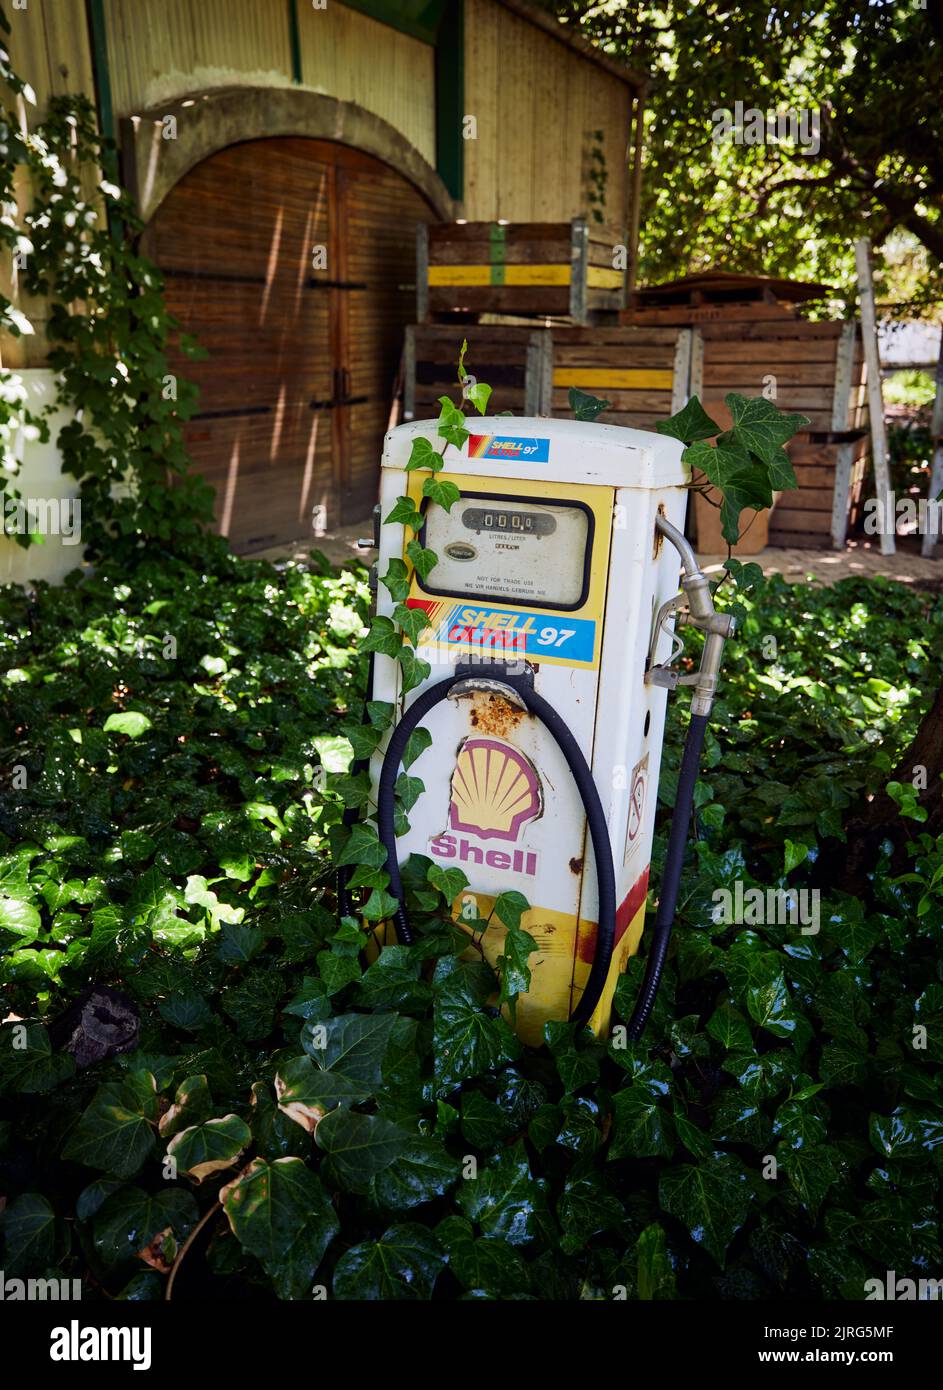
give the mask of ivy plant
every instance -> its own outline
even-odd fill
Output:
[[[28,410],[22,376],[9,369],[0,370],[0,495],[18,500],[18,439],[48,438],[47,414],[65,406],[71,417],[57,437],[65,472],[80,481],[83,542],[91,559],[118,550],[129,556],[148,543],[177,553],[196,545],[209,552],[220,544],[204,530],[212,515],[212,489],[190,469],[181,427],[196,409],[197,389],[169,368],[169,346],[188,357],[199,355],[197,345],[183,333],[165,307],[160,272],[137,249],[142,226],[127,193],[101,171],[114,167],[114,144],[99,135],[93,107],[85,97],[53,97],[45,118],[32,129],[11,109],[0,120],[0,242],[15,258],[18,287],[48,303],[48,364],[56,374],[56,396],[44,413]],[[18,338],[32,334],[35,326],[7,297],[0,296],[0,329]],[[30,88],[12,70],[5,52],[0,59],[0,75],[28,113],[36,99]],[[17,197],[23,172],[27,175],[23,209]],[[15,539],[27,546],[34,538],[17,530]],[[10,27],[0,10],[0,27]]]

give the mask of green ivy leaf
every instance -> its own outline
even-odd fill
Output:
[[[331,1112],[319,1123],[315,1132],[316,1143],[330,1157],[332,1174],[342,1186],[353,1191],[364,1191],[372,1178],[399,1158],[411,1140],[408,1131],[380,1115],[362,1115],[340,1107]]]
[[[170,1142],[167,1152],[177,1162],[178,1170],[199,1183],[212,1174],[232,1166],[240,1154],[251,1142],[251,1132],[247,1124],[233,1112],[222,1117],[214,1118],[182,1130]]]
[[[439,865],[433,863],[429,867],[426,880],[441,893],[447,904],[451,906],[455,899],[468,885],[469,881],[464,871],[456,867],[446,869]]]
[[[12,1201],[0,1215],[0,1230],[4,1237],[4,1272],[9,1276],[42,1271],[54,1262],[56,1243],[56,1218],[52,1207],[45,1197],[37,1193],[24,1193]]]
[[[361,642],[361,651],[366,652],[374,651],[394,658],[398,655],[402,642],[401,635],[390,618],[383,616],[378,616],[374,618],[368,632]]]
[[[652,1223],[643,1230],[636,1243],[638,1296],[643,1302],[664,1299],[674,1299],[676,1295],[676,1281],[667,1248],[667,1243],[664,1230],[658,1223]]]
[[[78,1121],[62,1151],[63,1158],[111,1173],[120,1178],[128,1178],[136,1173],[155,1148],[155,1128],[157,1117],[157,1095],[153,1077],[148,1073],[133,1074],[121,1082],[108,1082],[100,1085],[93,1099]]]
[[[710,482],[723,494],[722,515],[722,534],[732,545],[739,537],[739,515],[746,508],[760,509],[767,508],[772,504],[772,492],[767,469],[738,442],[729,437],[729,433],[719,437],[715,446],[703,441],[695,442],[686,448],[683,455],[684,462],[704,473]]]
[[[394,506],[385,519],[385,524],[396,524],[406,526],[416,534],[421,530],[424,520],[422,514],[417,510],[413,501],[408,496],[399,497]],[[395,593],[391,588],[391,593],[394,599],[405,598],[406,594],[402,593]],[[391,567],[404,564],[401,560],[391,561]],[[395,570],[393,575],[398,577],[400,570]]]
[[[523,894],[515,890],[509,890],[501,893],[495,901],[493,913],[509,930],[520,928],[522,915],[529,910],[529,902]]]
[[[447,1253],[450,1270],[467,1291],[479,1291],[495,1299],[518,1296],[527,1292],[530,1284],[527,1267],[519,1252],[505,1240],[497,1238],[476,1238],[470,1222],[458,1216],[449,1216],[436,1227],[435,1234]]]
[[[763,397],[747,398],[735,393],[725,395],[725,403],[730,411],[733,423],[732,433],[738,444],[767,463],[772,464],[777,462],[783,446],[801,429],[810,423],[808,417],[800,414],[789,414],[782,411],[771,401]]]
[[[530,933],[522,928],[509,926],[506,930],[497,964],[500,981],[500,1002],[509,1006],[512,1017],[514,1017],[517,997],[531,988],[531,972],[528,961],[530,955],[539,951],[539,946]]]
[[[485,1006],[496,985],[489,967],[463,964],[452,967],[444,977],[437,972],[437,989],[434,1011],[433,1045],[435,1058],[435,1070],[439,1094],[444,1095],[466,1080],[493,1070],[519,1056],[520,1044],[501,1016],[494,1017],[485,1012]]]
[[[341,1256],[334,1271],[333,1292],[337,1299],[364,1301],[431,1300],[436,1281],[445,1264],[445,1257],[437,1238],[424,1227],[414,1222],[391,1226],[378,1241],[368,1241],[352,1247]]]
[[[372,868],[383,868],[387,861],[387,849],[379,840],[377,832],[374,826],[362,822],[353,826],[343,849],[335,854],[334,861],[338,866],[362,864]]]
[[[114,713],[107,718],[103,727],[105,732],[114,732],[123,734],[133,740],[138,738],[153,727],[150,719],[142,713],[137,711],[127,711],[120,713]]]
[[[0,929],[10,932],[17,936],[21,947],[33,943],[41,933],[41,919],[39,911],[29,902],[15,898],[3,897],[0,900]]]
[[[242,1245],[261,1262],[272,1280],[277,1296],[283,1299],[301,1299],[310,1293],[317,1271],[325,1252],[340,1228],[336,1214],[317,1176],[298,1157],[285,1157],[271,1163],[257,1158],[246,1171],[224,1189],[223,1207],[233,1232]]]
[[[576,420],[590,422],[595,421],[599,414],[610,408],[610,401],[597,397],[571,386],[569,390],[569,404],[571,413]]]
[[[693,395],[687,402],[684,407],[666,420],[657,422],[655,428],[659,433],[679,440],[686,445],[702,440],[713,438],[720,433],[720,426],[707,415],[698,397]]]
[[[173,1102],[159,1120],[159,1132],[162,1138],[169,1139],[189,1125],[195,1125],[210,1117],[214,1108],[206,1075],[198,1074],[186,1078],[177,1088]]]
[[[16,1091],[25,1094],[39,1094],[51,1090],[74,1073],[75,1065],[72,1055],[67,1053],[53,1053],[47,1032],[41,1024],[20,1025],[25,1031],[15,1030],[13,1025],[0,1026],[0,1079]],[[17,1045],[20,1039],[26,1046]]]
[[[436,564],[438,558],[435,552],[422,546],[419,540],[413,539],[407,544],[406,552],[421,579],[425,580]]]
[[[815,1219],[830,1187],[837,1181],[839,1174],[833,1149],[826,1145],[812,1145],[795,1147],[786,1144],[778,1146],[776,1154],[779,1167],[784,1171],[790,1184],[801,1202]]]
[[[433,503],[438,505],[448,512],[461,496],[459,488],[449,480],[441,480],[435,476],[425,480],[422,491],[424,496],[429,498]]]
[[[123,1185],[106,1197],[93,1217],[93,1243],[98,1256],[107,1265],[116,1265],[133,1259],[150,1244],[153,1239],[169,1227],[178,1243],[182,1243],[199,1219],[199,1212],[192,1194],[180,1189],[151,1194],[136,1186]]]
[[[413,439],[409,459],[406,465],[406,473],[418,470],[434,470],[442,465],[429,437],[417,436]]]
[[[371,1182],[371,1196],[380,1205],[394,1212],[404,1211],[444,1195],[458,1180],[461,1170],[460,1162],[449,1154],[440,1138],[427,1137],[414,1140],[401,1152],[394,1163],[376,1175]]]
[[[706,1030],[710,1036],[714,1038],[727,1050],[744,1050],[752,1047],[752,1036],[749,1025],[737,1009],[728,1001],[718,1007],[707,1023]]]
[[[727,1248],[734,1235],[746,1221],[753,1198],[747,1174],[739,1160],[730,1155],[716,1155],[694,1166],[682,1165],[664,1170],[659,1180],[659,1195],[662,1207],[687,1227],[695,1243],[704,1247],[722,1268]]]
[[[465,1179],[456,1195],[457,1204],[467,1219],[478,1224],[485,1237],[505,1239],[512,1246],[526,1244],[538,1238],[549,1216],[546,1203],[547,1180],[534,1178],[522,1140],[489,1160],[475,1178]]]
[[[390,560],[386,574],[381,577],[380,581],[388,589],[393,600],[397,602],[403,601],[408,597],[410,589],[409,572],[403,560],[396,558]],[[408,498],[402,498],[400,502],[405,502],[412,514],[413,510],[412,504]],[[393,521],[392,512],[387,521]]]
[[[465,427],[465,415],[446,395],[438,398],[441,409],[437,424],[437,434],[448,443],[459,450],[463,448],[469,436],[469,432]],[[439,464],[441,468],[441,459]]]
[[[674,1148],[674,1135],[670,1114],[635,1088],[630,1087],[617,1093],[613,1101],[614,1122],[612,1139],[607,1156],[610,1161],[623,1158],[660,1157],[671,1158]]]
[[[395,1013],[348,1013],[307,1025],[302,1032],[302,1046],[318,1068],[331,1074],[368,1087],[368,1093],[381,1083],[383,1062],[397,1018]]]
[[[431,671],[430,663],[417,657],[411,648],[403,646],[399,649],[396,655],[401,667],[402,675],[401,683],[403,693],[407,693],[421,684],[427,679]]]
[[[394,620],[408,637],[413,646],[417,646],[422,635],[430,626],[428,615],[424,609],[416,607],[412,609],[405,604],[399,604],[395,609],[393,615]]]
[[[477,383],[466,390],[465,399],[470,402],[480,415],[485,415],[492,393],[492,387],[484,383]]]

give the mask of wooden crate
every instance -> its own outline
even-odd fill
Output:
[[[614,248],[623,240],[617,234],[589,224],[585,218],[576,218],[570,223],[492,223],[480,222],[421,224],[417,230],[417,318],[420,323],[455,314],[481,313],[569,318],[580,325],[592,322],[600,313],[614,315],[623,305],[625,272],[613,268]]]
[[[708,413],[725,427],[730,421],[723,399],[731,391],[745,396],[768,395],[781,409],[807,415],[810,431],[840,431],[863,427],[867,419],[861,330],[853,323],[827,322],[815,323],[789,317],[763,321],[702,323],[697,328],[703,346],[700,361],[693,374],[691,392],[699,395]]]
[[[505,325],[422,324],[407,327],[405,334],[403,420],[436,418],[440,412],[439,397],[446,394],[458,400],[457,365],[463,339],[469,338],[468,371],[493,388],[488,413],[511,412],[516,415],[545,415],[545,366],[549,343],[549,330]]]
[[[601,326],[588,328],[554,328],[551,332],[552,349],[550,413],[556,416],[569,416],[569,391],[571,386],[609,401],[611,405],[600,418],[607,424],[650,429],[682,407],[687,396],[692,336],[690,330],[667,328]]]
[[[770,545],[806,549],[842,548],[846,537],[850,512],[854,513],[861,504],[869,439],[864,432],[849,431],[843,436],[828,432],[806,432],[796,437],[788,449],[799,487],[781,494],[770,515],[769,540]]]
[[[488,413],[509,411],[517,415],[570,417],[569,391],[572,386],[610,401],[610,407],[601,417],[604,423],[650,429],[683,405],[688,389],[692,336],[689,330],[608,327],[535,329],[504,325],[435,324],[410,326],[406,333],[403,419],[432,418],[439,413],[438,397],[457,391],[457,362],[463,338],[469,339],[468,368],[474,375],[494,388]]]

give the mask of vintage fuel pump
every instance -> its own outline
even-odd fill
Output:
[[[517,1000],[517,1029],[526,1042],[540,1043],[545,1020],[575,1018],[602,1034],[608,1027],[615,984],[642,936],[667,693],[680,684],[694,689],[654,934],[629,1036],[638,1038],[652,1009],[667,950],[701,750],[732,618],[715,611],[707,581],[682,533],[688,477],[679,441],[653,433],[573,420],[482,418],[461,450],[448,445],[440,478],[452,480],[462,494],[449,510],[422,497],[423,474],[404,471],[417,435],[440,447],[435,421],[401,425],[386,436],[381,475],[380,517],[405,493],[425,515],[421,543],[439,556],[425,582],[413,569],[408,603],[429,616],[419,653],[433,668],[423,685],[402,697],[399,663],[381,654],[374,659],[372,698],[394,703],[398,722],[372,762],[379,836],[388,849],[389,891],[400,903],[393,925],[400,941],[411,941],[399,867],[412,852],[464,870],[470,886],[452,908],[456,919],[487,918],[502,891],[518,888],[532,905],[521,921],[540,947],[530,958],[532,988]],[[393,790],[409,734],[422,723],[433,741],[409,769],[426,785],[402,838],[394,835]],[[680,674],[672,664],[683,646],[673,630],[686,623],[702,629],[706,638],[697,674]],[[379,533],[381,575],[412,537],[398,524],[382,524]],[[504,928],[494,917],[480,942],[492,963],[501,954]],[[377,611],[391,613],[393,604],[381,585]]]

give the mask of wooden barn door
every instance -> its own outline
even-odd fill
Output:
[[[415,223],[434,216],[415,188],[388,166],[344,145],[298,138],[276,138],[234,145],[199,164],[168,195],[146,231],[143,249],[159,265],[165,277],[168,308],[208,353],[202,361],[174,360],[172,368],[201,387],[199,410],[186,427],[186,442],[197,468],[216,488],[216,524],[240,551],[312,538],[317,526],[335,527],[365,517],[375,500],[380,449],[387,423],[405,326],[413,318]]]

